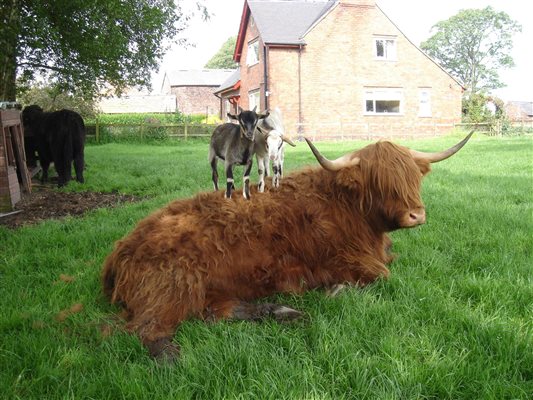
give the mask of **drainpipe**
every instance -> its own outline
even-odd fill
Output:
[[[223,119],[222,115],[223,113],[223,100],[221,96],[215,93],[214,92],[215,98],[216,96],[219,100],[220,107],[219,108],[219,116],[222,121]]]
[[[265,112],[269,107],[268,94],[268,48],[265,44],[263,48],[264,56],[263,58],[264,62],[264,102],[265,106],[264,108]]]
[[[300,43],[298,51],[298,133],[300,137],[303,131],[302,126],[302,103],[301,82],[301,60],[302,50],[302,46]]]

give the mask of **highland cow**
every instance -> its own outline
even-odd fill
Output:
[[[105,262],[102,277],[104,291],[112,303],[118,303],[126,310],[127,329],[137,333],[154,358],[173,360],[180,350],[172,341],[176,329],[186,318],[256,320],[269,317],[279,320],[298,318],[302,313],[287,306],[270,303],[255,303],[251,301],[277,293],[302,293],[311,289],[322,288],[335,292],[345,284],[363,286],[390,275],[387,266],[393,258],[387,233],[396,229],[416,227],[426,221],[425,209],[420,196],[421,179],[430,171],[430,163],[441,161],[456,153],[471,138],[471,132],[464,140],[447,150],[436,153],[422,153],[385,141],[375,143],[331,161],[326,158],[307,140],[322,168],[301,170],[288,175],[280,188],[248,201],[239,196],[229,201],[216,193],[202,193],[191,199],[176,200],[141,221],[131,234],[119,241]]]

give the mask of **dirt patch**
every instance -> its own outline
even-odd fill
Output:
[[[125,203],[130,203],[142,200],[142,198],[130,195],[111,193],[88,192],[74,193],[67,193],[54,190],[54,186],[42,185],[33,185],[31,194],[24,194],[22,199],[16,204],[14,212],[20,210],[20,212],[9,215],[4,215],[0,214],[0,225],[4,225],[10,228],[17,228],[23,225],[33,224],[50,219],[58,219],[70,216],[79,216],[90,210],[101,208],[113,207]]]

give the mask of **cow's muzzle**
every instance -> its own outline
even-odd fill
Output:
[[[426,222],[426,216],[425,209],[421,208],[422,209],[413,210],[409,211],[408,215],[406,217],[405,226],[408,227],[412,227],[423,224]]]

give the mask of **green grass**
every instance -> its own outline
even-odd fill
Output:
[[[428,224],[412,230],[397,231],[392,235],[398,259],[391,265],[391,278],[362,289],[353,288],[330,300],[317,290],[301,296],[279,296],[275,298],[306,312],[306,319],[292,324],[233,322],[207,324],[193,319],[183,324],[175,335],[182,348],[181,360],[174,366],[159,366],[150,359],[136,337],[115,329],[110,337],[102,334],[102,325],[115,324],[116,308],[108,304],[101,294],[99,275],[103,260],[116,240],[127,234],[142,217],[174,198],[189,196],[212,187],[205,142],[183,142],[172,145],[111,144],[86,147],[86,185],[71,184],[67,190],[115,191],[146,196],[147,200],[113,209],[100,209],[79,218],[51,221],[14,231],[0,228],[0,397],[28,399],[78,398],[115,399],[531,399],[533,394],[533,141],[527,137],[500,139],[476,135],[458,155],[435,165],[423,184],[423,198],[427,208]],[[286,151],[287,169],[316,163],[304,143]],[[418,150],[435,151],[457,142],[459,135],[429,140],[401,142]],[[319,149],[333,158],[365,143],[318,143]],[[56,320],[57,313],[81,302],[85,308],[62,321]],[[61,282],[60,273],[76,278],[72,283]]]

